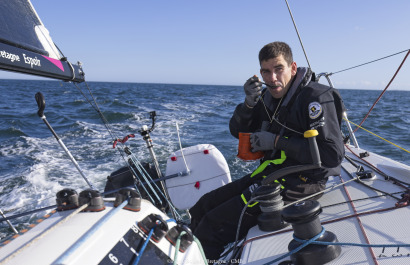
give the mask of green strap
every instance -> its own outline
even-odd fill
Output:
[[[269,164],[273,164],[278,165],[283,163],[286,159],[286,155],[284,151],[282,149],[281,152],[281,158],[280,158],[273,160],[267,160],[262,163],[251,175],[250,177],[252,178],[254,176],[262,172]],[[267,176],[263,176],[264,179]]]
[[[245,206],[248,202],[245,197],[243,193],[241,196],[241,197],[243,201],[245,204]],[[258,202],[254,202],[253,204],[250,204],[246,207],[251,207],[255,206]]]
[[[286,159],[285,151],[281,150],[281,158],[273,160],[267,160],[262,163],[250,176],[251,178],[260,173],[264,171],[266,167],[270,164],[274,164],[277,165],[282,164]],[[241,197],[245,205],[248,203],[243,193],[241,196]],[[256,203],[250,204],[249,203],[248,207],[252,207],[256,205],[259,202],[254,202]],[[276,183],[281,184],[278,180],[275,180]],[[285,187],[281,186],[281,190],[282,189]],[[267,176],[263,176],[264,179]],[[285,181],[283,178],[282,181]]]

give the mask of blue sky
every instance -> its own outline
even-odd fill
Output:
[[[294,53],[294,59],[300,67],[307,65],[284,0],[209,0],[205,1],[169,0],[146,1],[130,0],[114,1],[80,0],[60,1],[32,0],[33,4],[56,44],[72,62],[82,61],[87,81],[144,82],[155,83],[209,84],[222,85],[241,85],[251,76],[259,73],[258,52],[263,45],[272,41],[281,40],[290,44]],[[309,0],[288,0],[314,72],[334,72],[405,50],[410,49],[410,1],[406,0],[347,0],[341,1]],[[337,88],[371,89],[382,90],[390,80],[406,53],[367,66],[333,75],[332,80]],[[410,57],[389,89],[410,90]],[[34,78],[0,71],[0,78]]]

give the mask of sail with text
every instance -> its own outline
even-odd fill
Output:
[[[10,71],[52,78],[67,81],[80,82],[84,81],[84,74],[80,66],[72,64],[64,57],[60,53],[50,36],[48,31],[43,24],[29,0],[9,0],[0,2],[0,69]]]

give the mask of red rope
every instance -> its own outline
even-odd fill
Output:
[[[357,210],[348,191],[347,187],[344,184],[343,186],[346,195],[350,201],[350,204],[352,208],[355,215],[356,215],[356,219],[362,232],[362,233],[367,244],[370,244],[370,241],[368,237],[365,229],[362,223],[360,218],[359,218]],[[372,248],[370,247],[369,246],[369,251],[375,264],[377,265],[379,264],[377,260],[374,252]],[[344,182],[342,177],[340,176],[339,176],[342,183]]]
[[[381,98],[382,96],[386,91],[390,85],[393,81],[400,70],[402,66],[406,60],[409,54],[410,54],[410,49],[405,56],[403,60],[400,65],[396,71],[394,75],[386,87],[382,92],[375,102],[374,102],[372,106],[366,115],[361,122],[358,127],[355,128],[354,132],[356,132],[361,125],[362,127],[362,125],[369,115],[370,113],[373,109],[377,103]]]

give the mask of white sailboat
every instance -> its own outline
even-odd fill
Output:
[[[209,262],[203,254],[200,244],[185,225],[181,217],[204,193],[231,182],[229,168],[223,156],[215,146],[202,144],[178,150],[168,157],[166,174],[161,174],[150,139],[151,128],[143,127],[140,132],[150,151],[154,166],[151,171],[142,165],[129,154],[130,168],[140,179],[139,192],[129,187],[102,192],[96,191],[44,116],[45,98],[39,93],[36,98],[39,108],[39,114],[78,169],[89,187],[80,193],[67,188],[56,194],[57,205],[49,207],[51,211],[28,230],[18,231],[13,225],[13,216],[3,216],[1,221],[8,222],[16,234],[0,243],[0,264],[205,264]],[[268,219],[252,228],[244,240],[238,240],[217,263],[247,264],[407,264],[410,260],[410,230],[406,228],[410,215],[409,202],[410,167],[401,163],[360,148],[348,123],[351,143],[346,143],[346,157],[342,164],[342,175],[329,178],[325,194],[315,203],[308,200],[285,206],[270,212],[263,213]],[[2,1],[0,6],[8,16],[4,18],[13,30],[0,30],[0,69],[53,78],[76,83],[84,81],[84,74],[80,65],[70,64],[58,51],[29,1]],[[23,40],[20,35],[10,33],[25,31]],[[268,196],[276,196],[274,189]],[[267,198],[265,194],[254,200]],[[151,113],[152,120],[155,121],[155,113]],[[201,189],[196,188],[196,183],[200,183]],[[124,142],[128,139],[124,138],[117,141]],[[110,194],[114,197],[103,197]]]

